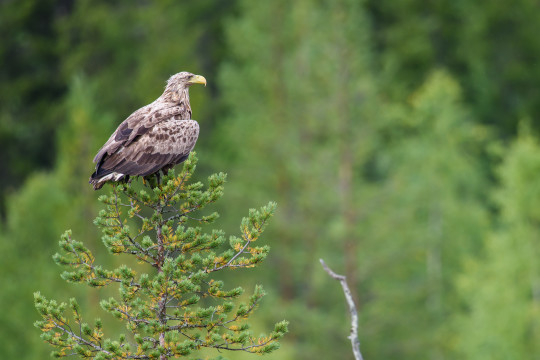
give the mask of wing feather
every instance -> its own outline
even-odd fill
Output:
[[[104,156],[99,161],[96,173],[109,174],[113,172],[120,173],[125,175],[142,176],[146,176],[154,173],[167,166],[173,166],[182,161],[187,157],[195,145],[199,132],[199,127],[197,122],[193,120],[166,120],[156,124],[141,135],[135,140],[129,143],[127,141],[121,146],[117,148],[116,152],[111,155]]]
[[[94,159],[97,169],[104,157],[114,154],[123,147],[127,147],[137,139],[148,132],[159,123],[173,119],[178,120],[188,120],[191,116],[191,112],[187,106],[182,102],[174,106],[158,101],[154,102],[136,111],[123,121],[98,152]]]

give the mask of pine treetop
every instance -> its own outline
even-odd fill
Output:
[[[202,183],[189,181],[196,167],[197,157],[192,153],[178,176],[172,169],[158,186],[137,190],[130,184],[114,184],[109,195],[102,195],[99,199],[105,206],[94,222],[103,232],[102,242],[112,255],[126,254],[135,257],[138,263],[136,270],[123,264],[115,269],[106,269],[96,263],[94,255],[83,243],[73,239],[70,231],[64,232],[59,243],[62,251],[53,256],[55,263],[68,268],[61,277],[69,282],[86,284],[92,287],[103,287],[118,284],[119,296],[101,300],[100,304],[102,309],[124,322],[128,332],[115,339],[105,336],[101,320],[96,318],[93,327],[83,320],[80,307],[73,297],[68,304],[47,299],[37,291],[35,295],[35,306],[43,319],[34,324],[43,331],[41,338],[56,348],[51,355],[58,357],[78,354],[81,358],[102,359],[164,359],[180,357],[204,348],[239,351],[262,354],[271,352],[279,347],[278,341],[287,331],[287,321],[278,322],[270,334],[253,337],[247,320],[266,293],[258,284],[246,303],[238,300],[245,291],[242,287],[226,289],[223,281],[213,278],[213,272],[253,267],[261,263],[268,256],[269,246],[254,246],[277,206],[271,202],[258,210],[251,209],[248,216],[242,219],[239,236],[230,236],[227,244],[224,232],[220,230],[204,231],[202,225],[211,223],[218,218],[217,212],[202,217],[196,212],[221,198],[226,177],[223,173],[210,175],[206,188]],[[65,314],[69,306],[71,318]]]

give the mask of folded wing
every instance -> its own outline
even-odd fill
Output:
[[[162,170],[167,170],[173,166],[185,160],[195,145],[199,134],[199,124],[194,120],[176,120],[174,115],[171,119],[169,112],[167,120],[155,121],[152,127],[148,121],[144,125],[129,127],[129,118],[121,125],[99,152],[94,160],[96,164],[96,171],[92,175],[90,181],[97,190],[108,180],[117,181],[127,176],[147,176]]]

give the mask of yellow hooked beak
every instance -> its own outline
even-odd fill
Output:
[[[206,86],[207,83],[205,78],[203,76],[199,75],[193,75],[188,82],[188,84],[203,84]]]

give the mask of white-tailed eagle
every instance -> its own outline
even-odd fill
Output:
[[[192,113],[189,100],[189,87],[193,84],[206,84],[206,79],[199,75],[195,75],[188,72],[181,72],[170,77],[162,95],[152,103],[141,108],[125,119],[98,152],[93,161],[96,165],[95,172],[91,175],[89,183],[93,185],[95,190],[100,189],[107,181],[128,181],[130,176],[148,176],[154,174],[159,175],[159,171],[166,173],[169,169],[185,160],[195,145],[199,134],[199,124],[191,118]]]

